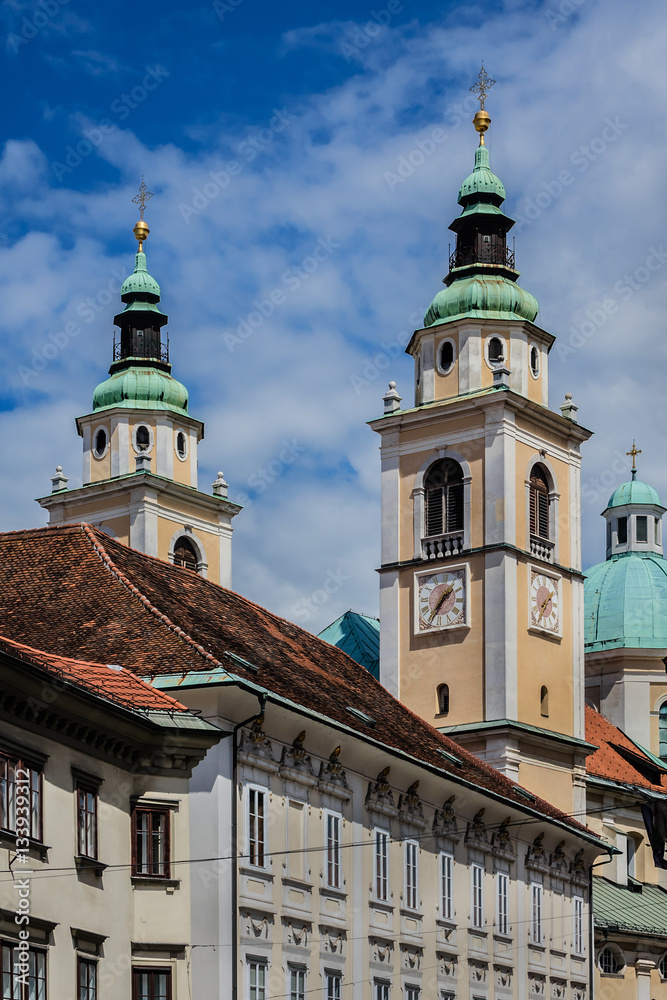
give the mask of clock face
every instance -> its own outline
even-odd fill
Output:
[[[535,626],[551,632],[558,633],[560,622],[559,593],[559,579],[533,571],[531,579],[531,623]]]
[[[454,570],[424,574],[417,577],[417,624],[420,632],[466,624],[466,575],[464,567]]]

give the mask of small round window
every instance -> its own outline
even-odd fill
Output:
[[[106,430],[104,428],[100,428],[95,432],[94,445],[94,453],[97,458],[101,458],[106,452],[108,438]]]
[[[609,946],[600,951],[598,963],[601,972],[607,974],[616,974],[622,969],[623,965],[619,954]]]
[[[176,437],[176,449],[179,459],[185,459],[187,455],[187,441],[185,433],[182,431],[178,431]]]
[[[536,379],[539,375],[540,367],[540,358],[538,348],[533,345],[530,349],[530,367],[531,373]]]
[[[136,446],[139,451],[148,451],[150,444],[150,433],[148,428],[144,425],[139,425],[136,429],[135,439],[136,441]]]
[[[446,374],[450,372],[453,367],[455,359],[455,353],[453,341],[447,340],[441,344],[439,355],[439,366],[442,372]]]
[[[488,361],[491,366],[498,366],[502,364],[505,359],[505,351],[503,341],[498,337],[492,337],[488,342]]]

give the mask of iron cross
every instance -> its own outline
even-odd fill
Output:
[[[138,194],[131,200],[140,207],[140,219],[143,220],[146,203],[153,197],[153,193],[148,190],[145,184],[144,178],[142,174],[142,182]]]
[[[496,81],[490,78],[483,65],[478,76],[476,83],[471,86],[470,91],[476,94],[477,98],[480,102],[480,110],[485,110],[485,100],[489,91]]]

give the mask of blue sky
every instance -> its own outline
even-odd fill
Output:
[[[134,196],[143,173],[155,196],[147,209],[149,268],[162,286],[175,374],[190,388],[192,413],[207,421],[200,457],[200,485],[207,489],[219,467],[247,509],[236,519],[234,587],[307,628],[318,630],[348,608],[375,613],[379,554],[379,468],[376,438],[364,422],[378,414],[389,378],[410,403],[413,370],[401,350],[442,283],[459,185],[472,166],[476,137],[470,122],[474,108],[468,89],[482,60],[497,83],[488,102],[492,166],[505,183],[523,283],[541,302],[538,323],[559,337],[551,359],[551,406],[573,392],[581,421],[597,433],[584,448],[583,515],[585,564],[603,558],[602,509],[613,486],[625,478],[625,453],[637,437],[641,474],[666,495],[665,410],[667,247],[664,179],[667,26],[660,0],[566,0],[464,4],[404,0],[299,4],[244,0],[197,4],[83,5],[76,0],[2,4],[4,112],[0,167],[0,347],[5,377],[0,399],[5,487],[0,503],[2,529],[42,524],[45,516],[31,498],[48,492],[54,465],[63,464],[72,486],[80,482],[81,452],[73,416],[89,411],[92,390],[108,370],[119,284],[133,263]]]

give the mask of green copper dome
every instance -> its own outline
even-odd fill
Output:
[[[618,507],[633,504],[642,504],[662,506],[660,498],[655,489],[642,481],[632,480],[621,485],[613,492],[608,501],[608,508]]]
[[[136,294],[154,296],[158,302],[161,294],[159,283],[147,272],[146,263],[146,256],[144,252],[137,252],[135,259],[135,268],[133,272],[123,283],[121,290],[121,297],[123,301],[127,301],[126,296]]]
[[[93,397],[93,411],[115,407],[122,407],[134,409],[168,410],[187,415],[188,393],[184,385],[166,373],[155,368],[141,367],[141,361],[136,358],[136,364],[115,373],[95,389]]]
[[[614,556],[603,563],[594,566],[587,571],[584,587],[585,621],[585,650],[589,652],[612,648],[667,648],[667,561],[658,554],[632,553]]]
[[[476,149],[475,158],[475,166],[472,173],[464,180],[459,190],[458,203],[462,205],[485,196],[490,196],[492,200],[498,200],[499,205],[505,200],[506,194],[504,186],[498,177],[489,168],[489,155],[487,147],[481,145]]]
[[[496,275],[490,276],[476,275],[456,280],[436,295],[424,318],[424,326],[428,327],[438,323],[468,317],[535,321],[540,306],[534,296],[509,279]]]

